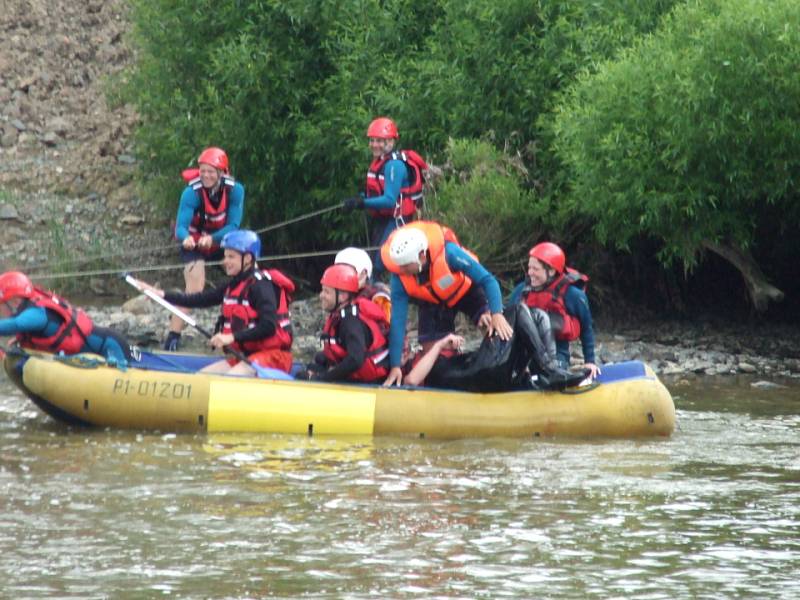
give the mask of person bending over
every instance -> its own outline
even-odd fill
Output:
[[[490,336],[496,334],[503,340],[509,340],[513,332],[502,312],[502,298],[499,285],[493,275],[484,268],[473,254],[461,246],[452,230],[435,222],[415,221],[396,230],[381,248],[384,263],[392,275],[390,280],[391,298],[390,361],[391,369],[384,385],[402,384],[401,356],[406,330],[409,299],[419,304],[419,340],[425,350],[437,340],[455,331],[455,317],[457,312],[464,313]]]
[[[124,368],[131,359],[130,344],[121,334],[111,329],[96,326],[85,312],[54,293],[33,285],[29,278],[21,272],[12,271],[0,274],[0,336],[15,335],[20,346],[45,352],[66,354],[93,353],[105,357],[108,362]]]

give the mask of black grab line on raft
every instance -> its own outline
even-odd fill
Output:
[[[311,437],[313,436],[313,423],[309,423],[308,426],[308,436]]]

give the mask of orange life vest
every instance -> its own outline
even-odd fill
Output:
[[[446,261],[445,246],[447,242],[455,243],[477,261],[477,256],[461,246],[453,231],[446,227],[430,221],[415,221],[404,226],[406,228],[416,228],[424,233],[428,241],[428,282],[420,284],[418,275],[406,275],[400,273],[400,266],[392,261],[389,252],[393,237],[399,229],[394,231],[381,248],[381,258],[387,269],[398,276],[407,294],[411,297],[434,304],[443,303],[452,308],[469,290],[473,281],[462,272],[451,270]]]
[[[17,334],[16,338],[22,346],[53,353],[63,352],[67,354],[74,354],[81,351],[93,329],[93,323],[90,317],[81,309],[73,306],[53,293],[34,286],[35,295],[27,301],[32,305],[51,311],[59,317],[61,324],[53,335],[45,337],[29,332]]]
[[[333,364],[339,364],[348,354],[347,349],[342,346],[337,338],[338,328],[342,320],[349,315],[356,316],[368,329],[373,340],[367,350],[365,359],[362,365],[348,378],[355,381],[372,382],[384,379],[388,374],[386,359],[389,354],[387,336],[389,325],[382,308],[364,296],[357,296],[351,303],[330,313],[324,326],[321,338],[323,342],[323,352],[326,358]]]
[[[269,349],[291,350],[293,338],[289,308],[288,308],[295,285],[289,278],[276,269],[255,270],[252,275],[242,280],[232,288],[228,287],[225,292],[222,308],[222,333],[232,333],[254,327],[258,317],[257,311],[249,304],[249,288],[257,281],[266,280],[271,281],[278,293],[276,314],[277,326],[274,334],[268,338],[240,343],[234,342],[231,347],[248,354]]]
[[[547,312],[550,317],[552,329],[557,340],[568,341],[574,341],[580,337],[581,327],[580,320],[575,316],[568,313],[564,301],[566,293],[570,286],[575,285],[583,289],[589,280],[587,276],[571,268],[567,268],[565,273],[556,278],[545,288],[535,291],[529,287],[525,293],[525,304],[532,308],[538,308]]]
[[[382,196],[385,189],[384,174],[385,164],[390,160],[400,160],[404,162],[407,168],[409,184],[401,189],[394,209],[367,210],[371,216],[390,217],[408,217],[414,214],[423,204],[424,171],[429,168],[427,164],[419,154],[412,150],[400,150],[388,153],[372,161],[367,174],[365,194],[367,198]]]

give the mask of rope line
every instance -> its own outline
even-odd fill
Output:
[[[146,248],[142,250],[132,251],[127,250],[114,252],[109,252],[72,259],[67,259],[59,261],[53,261],[32,267],[34,271],[59,266],[69,265],[73,266],[84,265],[99,260],[106,260],[114,258],[132,258],[149,255],[153,255],[166,250],[171,250],[181,246],[178,242],[174,241],[167,245]],[[332,206],[321,209],[256,230],[256,233],[260,233],[281,228],[341,208],[340,203]],[[39,277],[44,277],[44,275],[39,275]]]
[[[50,279],[62,279],[74,277],[87,277],[109,275],[120,275],[126,273],[143,272],[164,271],[183,268],[186,263],[171,263],[173,264],[149,266],[133,267],[114,269],[103,269],[84,271],[76,271],[67,273],[49,274],[37,274],[28,276],[33,280]],[[278,255],[261,256],[256,260],[272,262],[275,261],[317,257],[322,256],[334,255],[338,253],[339,249],[335,250],[326,250]],[[204,263],[208,266],[222,265],[222,261],[211,261]],[[373,251],[379,248],[376,246],[363,248],[366,251]]]

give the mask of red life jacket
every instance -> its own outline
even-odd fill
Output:
[[[190,235],[197,243],[202,234],[211,234],[221,229],[227,224],[228,212],[228,193],[234,187],[236,182],[230,175],[222,174],[220,178],[220,200],[217,206],[212,203],[207,190],[203,185],[199,176],[187,182],[197,195],[200,201],[200,207],[196,210],[188,227]],[[219,244],[212,244],[211,248],[195,248],[205,255],[211,255],[219,249]],[[184,178],[192,173],[187,169],[184,173]]]
[[[339,324],[349,314],[357,317],[368,329],[373,340],[367,350],[364,363],[348,378],[355,381],[372,382],[384,379],[388,374],[388,368],[385,360],[389,354],[387,336],[389,325],[382,308],[364,296],[357,296],[350,304],[330,313],[324,326],[321,338],[323,342],[323,353],[330,363],[338,364],[348,355],[347,351],[339,342],[337,338]]]
[[[421,230],[428,240],[429,274],[428,282],[421,284],[417,276],[401,274],[400,267],[391,258],[389,251],[393,237],[399,229],[393,232],[381,248],[381,257],[386,269],[398,276],[407,294],[411,297],[433,304],[445,304],[452,308],[469,290],[473,282],[462,271],[452,271],[446,261],[445,246],[447,242],[455,243],[477,261],[476,256],[461,246],[453,231],[446,227],[431,221],[414,221],[404,226]]]
[[[550,315],[551,327],[557,340],[568,341],[574,341],[580,337],[581,327],[579,319],[567,312],[564,300],[566,293],[570,286],[575,285],[584,290],[589,279],[587,276],[571,268],[567,268],[565,273],[558,277],[545,288],[538,291],[528,288],[525,298],[525,302],[529,307],[542,309]]]
[[[222,307],[222,333],[232,333],[254,327],[258,317],[257,311],[249,304],[249,288],[257,281],[266,280],[271,281],[277,289],[278,294],[276,315],[277,319],[277,326],[274,334],[268,338],[240,343],[235,341],[231,347],[248,354],[264,350],[277,349],[290,351],[293,339],[289,308],[291,296],[295,289],[294,283],[277,269],[255,270],[252,275],[239,282],[235,287],[226,289]]]
[[[419,154],[412,150],[403,150],[388,153],[377,159],[373,160],[368,170],[366,182],[366,198],[382,196],[385,190],[384,177],[384,170],[386,162],[390,160],[402,160],[405,164],[408,171],[409,184],[402,188],[395,207],[391,209],[367,210],[372,217],[408,217],[414,215],[417,210],[422,207],[423,201],[424,171],[429,168],[427,164]]]
[[[52,336],[44,337],[31,332],[19,333],[16,337],[22,346],[53,353],[63,352],[67,354],[75,354],[81,351],[93,329],[93,323],[91,319],[82,309],[74,307],[53,293],[34,286],[35,295],[27,301],[34,306],[54,312],[61,319],[61,324]]]

